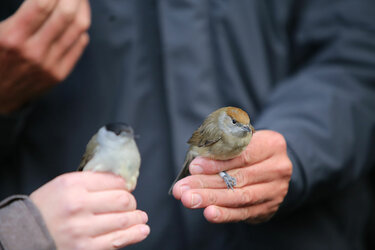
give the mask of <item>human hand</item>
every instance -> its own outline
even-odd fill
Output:
[[[287,193],[292,172],[292,164],[287,154],[286,142],[283,136],[276,132],[268,130],[260,130],[255,133],[250,143],[244,152],[239,156],[231,160],[225,161],[216,161],[204,158],[197,158],[192,161],[189,168],[191,175],[177,182],[173,189],[173,194],[175,198],[180,200],[185,207],[194,209],[199,208],[204,208],[204,216],[209,222],[220,223],[243,221],[251,223],[258,223],[266,221],[271,218],[278,209]],[[227,189],[226,185],[218,173],[225,170],[231,176],[236,178],[237,184],[233,190]]]
[[[150,231],[149,227],[145,224],[148,218],[146,213],[136,209],[136,201],[133,195],[126,191],[125,181],[121,177],[106,173],[88,172],[75,172],[62,175],[49,182],[32,193],[30,197],[41,213],[58,249],[90,249],[94,250],[105,249],[116,249],[139,242],[146,238]]]
[[[71,71],[88,43],[89,37],[87,33],[91,21],[90,12],[90,8],[88,0],[26,0],[15,14],[0,23],[0,114],[7,114],[17,109],[30,100],[39,96],[57,83],[65,79]]]

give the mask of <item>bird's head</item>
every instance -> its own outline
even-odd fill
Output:
[[[105,129],[109,132],[111,132],[118,136],[123,137],[134,137],[134,132],[131,126],[125,123],[122,123],[119,122],[115,123],[110,123],[106,125],[105,124]]]
[[[124,123],[116,122],[118,123],[110,123],[102,127],[98,132],[97,136],[97,140],[100,145],[105,145],[111,147],[115,147],[120,146],[126,143],[130,140],[134,140],[134,132],[131,126],[128,125]]]
[[[240,108],[232,107],[226,107],[218,110],[221,110],[218,114],[218,122],[219,126],[225,133],[238,137],[245,137],[249,135],[250,134],[252,135],[255,131],[253,127],[250,123],[250,119],[247,113],[241,109]]]

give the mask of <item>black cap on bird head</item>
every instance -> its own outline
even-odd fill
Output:
[[[110,123],[105,126],[105,128],[109,131],[111,131],[117,135],[119,135],[124,132],[126,134],[134,136],[134,132],[131,126],[125,123],[119,122],[115,122],[117,123]]]

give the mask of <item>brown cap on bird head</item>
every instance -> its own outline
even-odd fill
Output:
[[[243,110],[239,108],[233,107],[225,107],[227,115],[239,122],[243,124],[248,124],[250,123],[250,119],[247,113]]]

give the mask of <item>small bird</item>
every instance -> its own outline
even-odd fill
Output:
[[[200,156],[216,160],[228,160],[234,158],[242,153],[249,143],[255,130],[250,123],[250,119],[247,113],[241,109],[236,107],[223,107],[213,112],[206,118],[202,124],[192,135],[188,142],[190,146],[185,158],[184,164],[182,169],[176,178],[169,190],[169,194],[172,194],[172,190],[175,183],[179,180],[189,175],[190,175],[189,168],[190,163],[195,157]],[[219,173],[219,174],[224,180],[228,188],[233,189],[236,184],[236,179],[232,177],[224,171]]]
[[[125,179],[127,190],[131,191],[135,189],[139,172],[141,161],[140,153],[134,139],[134,133],[132,127],[124,123],[110,123],[100,128],[98,132],[91,138],[87,145],[86,149],[77,171],[86,171],[88,170],[102,172],[110,172],[121,176]]]

